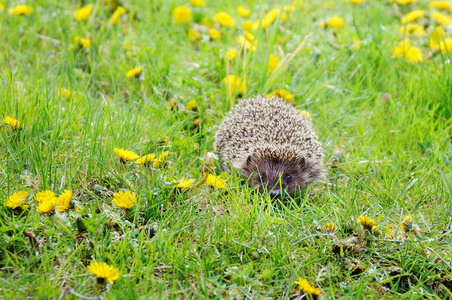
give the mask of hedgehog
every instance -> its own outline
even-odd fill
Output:
[[[247,179],[250,186],[255,187],[262,193],[266,192],[273,197],[279,197],[284,191],[293,196],[296,191],[304,189],[310,183],[317,183],[323,176],[323,151],[317,136],[314,131],[311,122],[296,109],[279,98],[258,97],[245,99],[236,104],[223,120],[215,135],[214,148],[219,157],[224,170],[231,174],[231,166],[236,169]]]

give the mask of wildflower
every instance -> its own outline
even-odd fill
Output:
[[[251,30],[253,26],[253,22],[251,21],[244,21],[242,24],[242,28],[246,31]]]
[[[408,232],[412,230],[413,228],[414,223],[411,215],[407,215],[402,221],[400,225],[400,229],[405,232]]]
[[[66,190],[57,198],[56,203],[56,208],[58,212],[63,212],[67,211],[70,207],[70,203],[72,199],[73,193],[71,190]]]
[[[83,21],[87,20],[90,16],[92,12],[94,6],[93,4],[89,4],[79,9],[75,10],[74,14],[76,20]]]
[[[174,9],[172,14],[175,21],[180,24],[186,24],[190,22],[192,18],[192,13],[190,9],[188,7],[184,6],[179,6]]]
[[[405,34],[405,35],[407,34],[414,33],[415,35],[422,36],[426,33],[424,27],[418,24],[407,24],[400,27],[399,26],[398,33]]]
[[[143,165],[147,164],[155,159],[155,154],[148,154],[146,155],[141,157],[134,162],[139,165]]]
[[[368,0],[351,0],[352,4],[361,4],[366,2]]]
[[[353,37],[353,43],[354,45],[352,47],[353,49],[358,50],[361,48],[361,40],[355,37]]]
[[[435,8],[441,10],[452,10],[452,3],[448,1],[433,1],[429,3],[429,5],[431,8]]]
[[[411,22],[423,17],[425,15],[425,11],[423,10],[416,10],[408,13],[401,19],[401,22],[404,23]]]
[[[338,16],[333,16],[333,17],[321,23],[320,27],[323,28],[328,27],[326,26],[336,29],[343,29],[344,19]]]
[[[190,187],[193,184],[194,180],[189,179],[185,180],[185,177],[181,179],[174,179],[170,181],[173,183],[175,183],[177,188],[185,189]]]
[[[75,96],[75,92],[73,92],[70,90],[65,88],[61,88],[58,92],[58,95],[67,100],[72,100]]]
[[[220,31],[219,31],[215,29],[210,29],[209,31],[209,35],[211,39],[211,40],[215,40],[219,39],[221,35]]]
[[[28,196],[28,192],[26,191],[20,191],[15,193],[14,193],[6,199],[5,204],[8,207],[12,209],[16,209],[17,207],[21,206],[23,209],[27,207],[26,202]]]
[[[251,10],[246,8],[242,5],[238,6],[237,10],[238,14],[245,18],[249,16],[251,14]]]
[[[438,50],[439,48],[439,43],[445,39],[445,33],[443,29],[439,26],[434,29],[430,35],[429,40],[429,44],[432,50]]]
[[[0,3],[0,11],[4,11],[5,8],[3,4]]]
[[[143,72],[144,68],[142,66],[138,66],[140,67],[137,67],[128,71],[126,75],[129,78],[135,77],[136,78]]]
[[[309,112],[305,110],[301,110],[300,113],[301,115],[310,121],[312,121],[312,117],[310,113]]]
[[[276,98],[280,98],[285,101],[290,102],[288,101],[293,101],[294,99],[293,95],[287,91],[282,89],[276,89],[278,90],[274,90],[273,92],[266,95],[267,98],[271,98],[275,97]]]
[[[270,54],[269,58],[268,59],[268,70],[271,72],[273,72],[276,68],[278,65],[280,61],[280,59],[276,56],[274,54]]]
[[[217,22],[222,26],[227,27],[231,27],[235,25],[235,21],[234,20],[228,13],[224,12],[219,12],[215,14],[214,19]]]
[[[418,0],[394,0],[394,3],[398,4],[407,5],[415,2]]]
[[[112,266],[110,266],[106,263],[104,262],[100,263],[96,262],[91,262],[89,266],[87,268],[90,273],[94,274],[97,278],[98,283],[102,283],[102,281],[106,279],[107,280],[112,284],[120,277],[120,274],[118,269]]]
[[[155,161],[154,159],[153,165],[155,168],[160,167],[162,166],[169,152],[170,151],[165,151],[161,153]]]
[[[79,39],[81,46],[85,49],[86,49],[90,48],[91,44],[91,40],[88,38],[80,38],[80,41]]]
[[[374,220],[369,218],[366,216],[360,216],[359,215],[358,220],[364,228],[370,232],[377,230],[378,226],[374,226],[375,222]]]
[[[54,192],[49,190],[45,190],[47,191],[38,192],[35,197],[35,199],[38,203],[38,207],[37,208],[40,213],[40,214],[53,212],[52,211],[55,209],[56,205],[57,197],[56,197]]]
[[[202,20],[201,25],[202,25],[210,29],[213,28],[214,25],[213,22],[212,22],[206,17],[205,16]]]
[[[193,28],[190,28],[188,34],[190,40],[198,40],[200,37],[201,36],[199,31]]]
[[[223,180],[216,176],[212,174],[208,174],[207,173],[206,178],[204,183],[209,186],[213,186],[218,189],[223,189],[227,187],[226,183]]]
[[[202,119],[198,118],[196,119],[195,119],[193,123],[194,127],[199,127],[201,125],[202,121]]]
[[[186,110],[194,111],[198,110],[198,106],[195,100],[191,100],[186,106]]]
[[[256,42],[253,42],[253,46],[244,36],[239,36],[238,38],[237,36],[237,41],[240,45],[244,47],[248,50],[251,50],[251,52],[255,52],[256,50]]]
[[[126,13],[126,9],[124,7],[120,6],[118,6],[109,19],[108,22],[113,25],[117,25],[119,23],[121,16],[125,14]]]
[[[205,1],[203,0],[190,0],[190,2],[193,6],[198,7],[205,7],[206,5]]]
[[[121,44],[124,50],[129,51],[132,49],[132,45],[130,43],[124,42]]]
[[[227,58],[230,60],[234,60],[236,56],[237,50],[234,48],[230,48],[232,49],[229,49],[226,53]]]
[[[316,296],[322,293],[322,291],[321,290],[310,285],[307,279],[299,277],[297,281],[294,282],[299,285],[299,290],[305,292],[303,293],[314,295]]]
[[[126,192],[119,191],[118,193],[114,193],[113,196],[112,204],[113,204],[118,207],[124,209],[129,209],[133,207],[137,198],[135,193],[133,193],[129,190],[124,191]]]
[[[408,61],[413,62],[419,62],[423,60],[422,54],[419,48],[412,46],[409,40],[405,40],[401,42],[400,41],[399,46],[398,46],[393,49],[393,56],[395,57],[399,57],[404,56]]]
[[[139,155],[134,152],[127,149],[120,148],[114,148],[113,150],[120,159],[122,163],[126,163],[124,162],[129,161],[135,160],[139,158]]]
[[[245,37],[247,41],[252,42],[253,42],[254,38],[255,39],[254,35],[250,32],[249,31],[245,31]]]
[[[439,45],[440,50],[443,55],[446,51],[452,51],[452,38],[448,37],[450,38],[445,38],[443,42],[442,40]]]
[[[243,80],[238,76],[231,74],[223,79],[223,81],[228,89],[228,93],[231,94],[236,92],[236,91],[240,94],[244,93],[246,89],[246,81],[244,78]]]
[[[295,5],[284,5],[283,9],[285,13],[286,12],[291,12],[295,11],[295,7],[296,9]]]
[[[440,24],[447,26],[452,24],[452,18],[447,15],[443,14],[439,12],[435,12],[435,11],[431,13],[432,17],[432,18]]]
[[[322,231],[326,232],[327,233],[335,233],[337,230],[337,228],[334,223],[328,223],[323,226],[322,227]]]
[[[3,119],[3,123],[10,126],[11,128],[15,129],[19,129],[23,128],[23,125],[21,125],[21,122],[12,117],[8,116],[7,116]]]
[[[9,15],[27,15],[25,16],[31,15],[32,11],[33,13],[33,9],[31,6],[24,4],[20,5],[17,5],[9,9],[8,12]]]

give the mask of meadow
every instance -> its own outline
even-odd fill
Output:
[[[419,0],[253,1],[173,0],[132,1],[96,0],[0,1],[0,294],[2,299],[112,299],[119,298],[170,299],[181,298],[204,299],[443,299],[452,298],[451,162],[452,72],[450,64],[452,45],[452,2]],[[228,110],[242,99],[258,95],[281,97],[312,121],[324,149],[325,181],[296,195],[273,199],[250,188],[240,174],[223,172],[212,148],[215,132]]]

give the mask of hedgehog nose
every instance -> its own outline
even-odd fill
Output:
[[[274,189],[270,191],[269,195],[273,198],[279,198],[280,196],[280,190],[276,189]]]

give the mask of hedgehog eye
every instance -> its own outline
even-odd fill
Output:
[[[290,182],[291,178],[290,174],[289,176],[288,174],[285,178],[285,180],[287,183]]]
[[[263,182],[265,181],[265,176],[266,175],[262,174],[260,176],[260,181]]]

